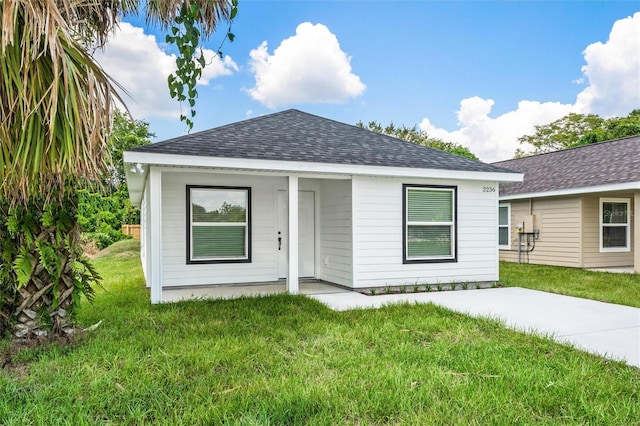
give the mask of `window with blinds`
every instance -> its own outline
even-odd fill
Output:
[[[187,186],[187,203],[189,211],[188,232],[188,263],[250,262],[250,188]]]
[[[417,186],[404,185],[404,216],[405,220],[404,233],[404,263],[419,262],[429,262],[456,261],[456,187]]]
[[[625,252],[630,251],[630,199],[610,198],[600,198],[600,252]]]

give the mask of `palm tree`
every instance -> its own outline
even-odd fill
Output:
[[[0,224],[0,333],[17,320],[16,335],[23,337],[47,333],[59,334],[73,332],[73,313],[82,293],[92,298],[92,285],[100,279],[79,249],[79,230],[76,219],[77,199],[75,189],[78,181],[96,181],[106,170],[109,162],[107,144],[117,86],[93,59],[90,52],[104,45],[120,17],[132,13],[144,13],[148,22],[166,30],[184,22],[196,24],[203,36],[211,35],[218,22],[232,19],[237,2],[228,0],[148,0],[141,11],[141,0],[0,0]]]

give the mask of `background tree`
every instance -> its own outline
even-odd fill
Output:
[[[143,146],[149,145],[155,134],[150,131],[149,123],[143,120],[134,120],[126,113],[116,108],[111,130],[107,141],[111,162],[104,182],[117,187],[125,184],[126,189],[126,179],[124,167],[123,156],[124,151]]]
[[[637,135],[640,135],[640,109],[635,109],[625,117],[615,117],[606,119],[594,114],[587,115],[571,113],[560,119],[545,125],[535,126],[535,132],[531,135],[524,135],[518,139],[519,143],[534,149],[529,151],[519,147],[515,154],[516,159],[527,155],[537,154],[575,147],[582,145]]]
[[[149,129],[149,123],[141,120],[133,120],[125,113],[120,110],[115,110],[111,133],[107,140],[109,153],[113,160],[107,172],[101,179],[101,185],[84,184],[78,191],[79,199],[77,219],[81,229],[83,240],[93,242],[100,250],[126,237],[121,230],[123,224],[139,224],[140,218],[139,210],[132,205],[129,198],[122,155],[123,151],[150,144],[150,138],[155,136]]]
[[[172,95],[194,107],[197,95],[195,83],[205,65],[196,47],[200,38],[211,35],[220,21],[230,22],[237,12],[237,0],[120,0],[104,1],[82,0],[1,0],[0,65],[0,241],[0,332],[7,331],[16,320],[16,335],[24,337],[44,333],[60,334],[73,332],[73,316],[82,292],[90,299],[93,293],[92,285],[100,279],[80,250],[80,231],[77,219],[78,198],[77,187],[80,182],[98,181],[108,170],[108,137],[112,118],[112,106],[118,97],[114,84],[89,54],[94,48],[103,46],[121,16],[142,12],[148,22],[171,32],[169,41],[178,47],[177,71],[169,83]],[[227,39],[234,36],[227,31]]]
[[[444,141],[440,139],[429,137],[427,133],[420,130],[415,126],[412,129],[405,126],[397,127],[392,123],[384,127],[379,122],[371,121],[366,125],[360,121],[356,125],[356,126],[379,133],[409,141],[418,144],[450,153],[474,160],[478,160],[478,157],[467,148],[459,144]]]

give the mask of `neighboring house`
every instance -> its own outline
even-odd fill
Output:
[[[498,221],[498,183],[521,181],[521,174],[299,111],[288,110],[141,147],[124,153],[131,201],[141,207],[142,243],[141,254],[144,273],[153,303],[163,302],[163,287],[270,282],[285,278],[288,292],[298,293],[298,277],[312,277],[352,289],[419,283],[482,282],[498,280],[498,256],[496,228]]]
[[[640,204],[640,137],[636,136],[538,155],[494,163],[494,165],[524,173],[524,182],[504,184],[500,188],[500,221],[499,225],[500,255],[501,260],[517,261],[517,236],[515,226],[525,224],[524,232],[539,231],[533,252],[520,255],[531,263],[590,268],[632,267],[640,273],[640,225],[634,212]]]

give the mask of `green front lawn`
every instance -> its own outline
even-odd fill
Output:
[[[575,268],[527,264],[519,264],[508,262],[500,262],[500,284],[510,287],[520,287],[597,300],[605,302],[627,305],[636,307],[640,307],[640,274],[625,274],[591,271]]]
[[[150,306],[136,252],[120,246],[95,262],[105,278],[106,291],[100,291],[94,305],[85,305],[79,318],[85,327],[103,320],[101,325],[71,346],[24,350],[0,374],[0,424],[16,425],[33,424],[239,424],[243,425],[342,424],[636,424],[640,416],[640,370],[561,346],[552,341],[507,330],[495,321],[475,319],[430,305],[401,305],[379,309],[335,312],[304,296],[285,295],[224,301],[200,301]]]

